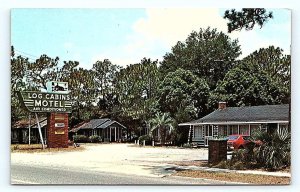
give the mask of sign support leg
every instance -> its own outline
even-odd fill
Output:
[[[40,137],[43,149],[45,149],[44,141],[43,138],[41,130],[41,128],[37,114],[36,112],[35,115],[38,127]]]
[[[28,133],[29,131],[28,141],[30,146],[31,142],[31,113],[29,113],[29,128],[28,126],[29,130]]]

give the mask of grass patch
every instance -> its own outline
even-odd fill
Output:
[[[176,176],[199,178],[210,179],[222,181],[235,182],[245,183],[263,185],[286,185],[290,184],[290,177],[284,177],[272,176],[262,175],[248,174],[236,173],[220,172],[216,172],[197,170],[198,171],[192,170],[186,170],[184,171],[180,171],[174,174]]]
[[[174,164],[180,166],[194,166],[205,167],[209,167],[208,161],[206,160],[194,160],[192,161],[171,161],[166,163],[170,164]],[[165,163],[164,161],[163,163]]]
[[[67,148],[47,148],[47,145],[46,147],[43,151],[42,146],[41,144],[30,144],[32,145],[24,144],[14,144],[10,146],[12,154],[13,153],[18,152],[32,153],[36,153],[53,152],[60,152],[64,151],[67,152],[76,151],[80,151],[84,150],[84,147],[81,146],[76,148],[72,146],[70,146]]]

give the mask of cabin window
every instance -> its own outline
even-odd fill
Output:
[[[238,134],[238,125],[229,125],[228,135]]]
[[[239,128],[240,128],[239,133],[241,135],[250,135],[249,130],[249,125],[240,125]]]
[[[222,136],[227,136],[227,126],[225,125],[219,125],[219,129],[218,127],[219,131],[219,136],[224,137]]]
[[[250,134],[251,136],[255,135],[259,130],[260,132],[260,125],[256,124],[252,124],[254,125],[250,125]]]

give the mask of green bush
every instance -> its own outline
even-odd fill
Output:
[[[95,143],[101,142],[102,140],[101,136],[95,135],[93,135],[89,137],[90,142]]]
[[[79,142],[83,143],[90,142],[88,137],[84,135],[74,135],[73,140],[74,138],[74,142]]]
[[[192,148],[194,146],[192,144],[186,143],[185,144],[184,143],[182,147],[185,148]]]
[[[256,139],[261,140],[263,144],[256,149],[254,151],[254,156],[257,163],[261,166],[267,169],[274,170],[275,170],[290,166],[291,162],[290,148],[291,146],[291,136],[287,129],[282,128],[278,128],[275,132],[271,134],[267,133],[261,133],[256,136]]]
[[[146,145],[151,145],[152,144],[152,140],[150,136],[148,135],[143,135],[138,138],[138,139],[141,145],[142,143],[143,145],[143,142],[144,140]]]
[[[290,134],[287,129],[281,129],[278,129],[272,133],[263,132],[259,132],[254,135],[254,140],[259,140],[263,143],[259,146],[254,148],[254,144],[250,144],[244,149],[235,150],[232,155],[230,162],[230,168],[237,169],[243,169],[246,167],[251,169],[254,168],[263,168],[271,170],[276,170],[290,166],[291,162],[290,148],[291,144]]]

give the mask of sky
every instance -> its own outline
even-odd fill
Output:
[[[123,9],[11,9],[11,43],[14,47],[17,55],[22,55],[27,57],[32,61],[44,54],[54,58],[58,56],[61,62],[70,60],[79,61],[81,67],[90,69],[97,60],[109,59],[112,63],[124,66],[131,64],[140,62],[143,57],[161,61],[167,52],[171,52],[171,48],[175,45],[177,41],[184,41],[193,30],[198,32],[200,28],[212,27],[227,33],[227,22],[223,17],[225,9],[213,9],[171,8],[166,9],[160,8],[134,9]],[[248,31],[243,30],[227,34],[233,39],[238,39],[241,46],[242,52],[241,59],[259,48],[265,48],[271,45],[277,46],[283,49],[285,54],[290,54],[291,36],[291,12],[287,9],[267,9],[267,11],[272,11],[274,18],[268,21],[263,28],[256,27],[254,30]]]

